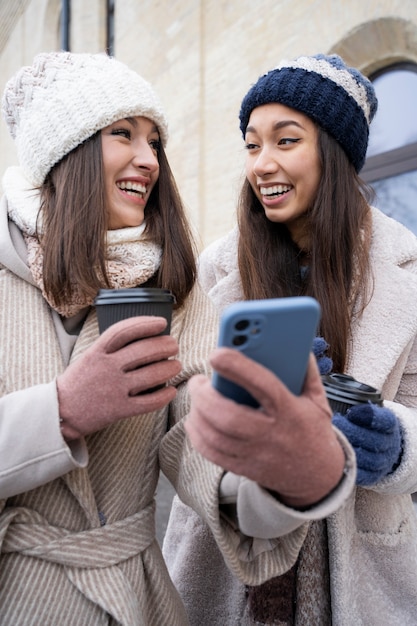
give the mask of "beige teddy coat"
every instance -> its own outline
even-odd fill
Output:
[[[372,297],[360,321],[353,327],[352,354],[347,370],[355,378],[382,390],[387,406],[397,415],[403,431],[404,447],[401,463],[395,471],[371,488],[357,488],[342,508],[327,518],[332,622],[333,626],[415,626],[417,622],[417,520],[410,494],[417,490],[417,238],[398,223],[373,209],[373,225],[371,259],[374,287]],[[252,623],[248,617],[244,586],[228,571],[205,526],[190,509],[175,501],[164,545],[164,553],[171,575],[185,602],[192,626],[242,626]],[[237,231],[235,230],[204,250],[200,264],[200,274],[202,285],[220,310],[226,305],[243,298],[237,265]],[[178,533],[180,523],[188,529],[187,533]],[[211,564],[210,570],[200,565],[209,559]],[[324,626],[319,622],[296,626]]]

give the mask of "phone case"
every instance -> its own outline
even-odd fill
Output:
[[[308,360],[320,317],[320,305],[312,296],[291,297],[237,302],[227,307],[223,312],[220,323],[218,345],[236,349],[273,371],[295,395],[301,394],[307,368]],[[215,388],[224,395],[240,403],[256,407],[260,404],[244,389],[214,372],[212,382]]]

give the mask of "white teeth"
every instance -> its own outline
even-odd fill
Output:
[[[117,185],[120,189],[128,191],[133,191],[137,193],[144,194],[146,193],[146,187],[142,184],[131,181],[124,181],[117,183]]]
[[[275,185],[277,186],[267,187],[260,187],[260,192],[261,194],[266,196],[280,194],[287,192],[291,189],[291,186],[279,185]]]

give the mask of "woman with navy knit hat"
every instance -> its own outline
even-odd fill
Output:
[[[284,506],[274,522],[282,524],[282,536],[295,543],[282,562],[282,574],[257,587],[243,587],[226,568],[203,523],[188,509],[175,500],[163,550],[173,579],[187,607],[192,625],[242,625],[257,624],[309,626],[372,626],[415,625],[417,613],[417,520],[410,495],[417,489],[417,239],[411,232],[370,205],[371,193],[358,176],[365,160],[370,124],[378,106],[373,86],[358,70],[347,66],[339,56],[315,55],[285,61],[259,78],[243,99],[240,111],[240,127],[246,147],[246,176],[240,193],[237,228],[202,252],[199,269],[201,282],[219,310],[236,300],[307,295],[315,297],[321,304],[319,359],[325,374],[329,371],[326,353],[333,363],[333,372],[346,374],[383,392],[383,407],[370,403],[353,408],[345,415],[333,414],[333,426],[345,435],[355,450],[357,463],[356,488],[343,507],[322,521],[313,502],[311,508]],[[240,447],[216,447],[212,431],[222,420],[225,431],[233,432],[228,401],[216,404],[219,417],[212,420],[209,412],[196,412],[187,427],[194,445],[204,454],[230,471],[223,478],[229,507],[234,495],[246,487],[233,475],[239,473]],[[280,472],[276,441],[290,430],[271,421],[270,434],[254,463],[265,475],[257,481],[264,485],[269,473]],[[278,536],[272,520],[260,506],[258,515],[264,522],[262,538]],[[237,361],[229,370],[230,376],[243,377],[245,364]],[[209,404],[213,392],[200,381],[199,394]],[[194,535],[177,535],[181,522],[194,530]],[[262,428],[252,414],[253,429]],[[297,482],[299,468],[294,464],[293,475]],[[200,562],[212,563],[202,571]],[[269,414],[270,406],[263,405],[263,413]],[[303,446],[303,434],[300,430],[299,441]]]
[[[167,126],[165,114],[151,86],[130,68],[104,54],[93,55],[56,52],[37,54],[32,65],[23,67],[7,83],[3,98],[3,115],[17,148],[19,164],[5,170],[0,210],[0,626],[187,626],[185,608],[169,577],[155,534],[155,492],[161,467],[184,499],[205,519],[229,567],[244,583],[257,585],[280,572],[281,539],[249,559],[242,556],[235,535],[242,530],[219,514],[218,491],[225,471],[195,451],[185,436],[183,421],[189,411],[188,381],[194,374],[209,373],[208,354],[216,343],[218,323],[215,308],[197,283],[193,244],[183,207],[166,156]],[[322,458],[329,471],[320,473],[308,495],[314,499],[339,485],[330,507],[333,512],[350,495],[354,480],[354,452],[341,435],[338,440],[326,413],[326,399],[313,358],[308,377],[311,385],[299,399],[282,390],[292,415],[309,403],[311,424],[321,423]],[[167,321],[155,316],[136,317],[116,323],[100,335],[94,303],[99,288],[128,289],[139,285],[172,290],[176,299],[170,335],[163,334]],[[344,456],[352,471],[343,477]]]

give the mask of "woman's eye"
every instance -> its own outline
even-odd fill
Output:
[[[161,147],[161,143],[159,139],[157,140],[152,140],[148,143],[155,152],[159,152]]]
[[[129,129],[119,128],[115,128],[117,129],[113,129],[111,133],[113,135],[125,137],[125,138],[130,139],[131,137],[131,133]]]
[[[279,140],[278,145],[288,145],[299,142],[301,140],[298,138],[283,138]]]
[[[258,147],[257,144],[251,143],[246,143],[245,145],[245,149],[249,151],[256,149]]]

